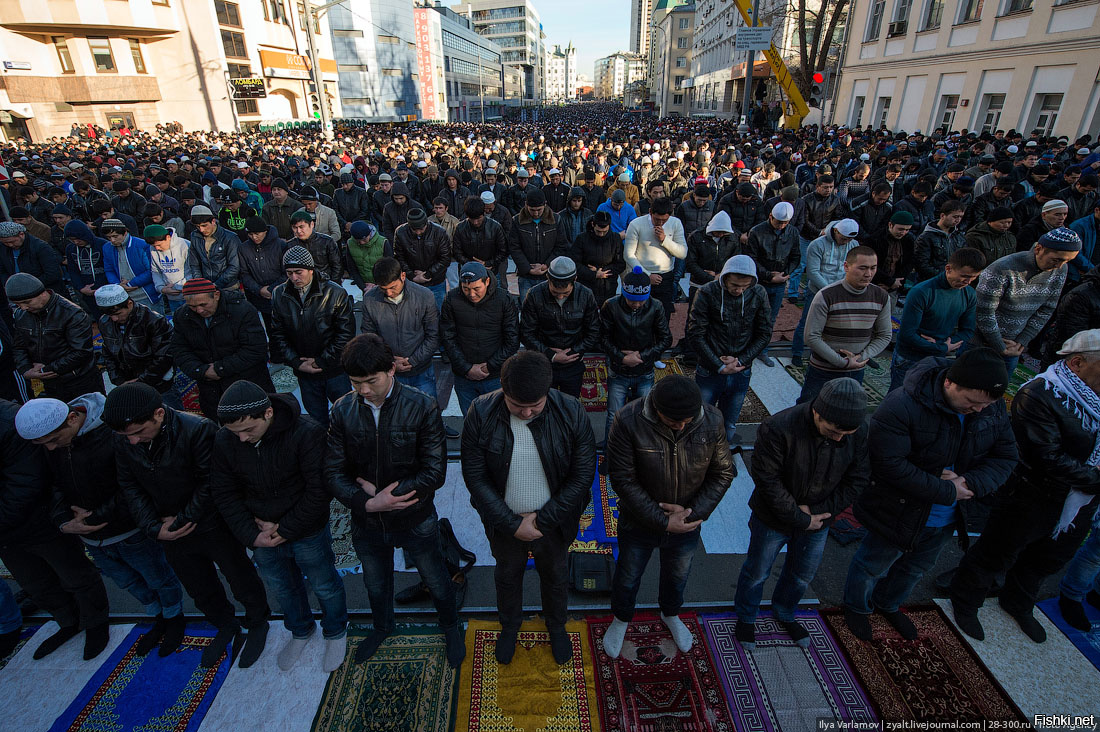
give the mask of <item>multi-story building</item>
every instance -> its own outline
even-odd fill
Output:
[[[577,75],[576,58],[576,50],[570,42],[564,49],[556,44],[553,50],[547,50],[546,71],[546,89],[545,98],[549,101],[564,101],[576,98]]]
[[[538,104],[545,96],[546,72],[545,34],[538,14],[531,0],[471,0],[453,7],[453,11],[471,18],[475,32],[494,41],[502,50],[502,62],[523,72],[523,100],[525,104]]]
[[[658,116],[686,116],[691,112],[687,99],[687,90],[681,86],[690,74],[694,28],[695,5],[693,0],[658,0],[652,19],[650,52],[651,70],[649,74],[650,88],[650,99]]]
[[[0,82],[0,106],[3,135],[9,139],[20,136],[36,140],[69,133],[72,123],[152,129],[157,123],[178,122],[186,129],[230,130],[283,120],[312,120],[314,108],[326,103],[332,116],[342,115],[337,86],[337,71],[325,17],[313,29],[325,86],[323,95],[311,88],[303,3],[292,0],[233,2],[226,0],[130,0],[126,2],[90,2],[63,0],[40,3],[0,0],[0,52],[5,63]],[[255,77],[266,96],[234,102],[230,96],[228,78]]]
[[[633,83],[646,80],[646,57],[628,52],[617,52],[610,55],[596,60],[594,66],[594,91],[597,99],[623,99],[626,88]]]
[[[1100,6],[1090,0],[1000,0],[986,8],[982,0],[946,3],[942,0],[857,0],[852,9],[851,28],[833,121],[923,132],[941,127],[982,131],[1014,128],[1028,135],[1032,131],[1070,136],[1100,133],[1100,77],[1096,74],[1100,52]]]
[[[651,21],[653,10],[654,0],[631,0],[630,52],[648,56],[650,48]]]

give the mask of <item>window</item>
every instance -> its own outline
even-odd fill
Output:
[[[909,14],[911,7],[911,0],[897,0],[895,7],[894,14],[888,30],[888,37],[905,35],[907,31],[907,23]]]
[[[381,70],[383,76],[394,77],[398,77],[402,75],[402,70],[398,68],[385,68]]]
[[[864,38],[864,42],[876,41],[880,35],[883,18],[885,11],[885,0],[872,0],[869,18]]]
[[[1043,94],[1037,96],[1038,112],[1035,123],[1030,128],[1039,130],[1040,134],[1046,136],[1052,135],[1063,99],[1063,94]]]
[[[686,77],[682,75],[678,75],[674,77],[674,88],[681,88],[681,86]]]
[[[227,68],[230,78],[248,78],[252,77],[252,73],[250,65],[229,62]],[[254,115],[259,113],[257,100],[251,99],[249,100],[238,100],[234,102],[239,115]]]
[[[928,0],[921,28],[921,30],[929,30],[939,28],[941,24],[944,0]]]
[[[959,95],[944,95],[941,97],[940,110],[938,118],[938,126],[946,129],[949,131],[953,128],[955,116],[958,108],[959,100]]]
[[[879,100],[879,108],[877,116],[877,126],[885,129],[892,100],[890,97],[881,97]]]
[[[981,132],[994,132],[998,127],[1006,96],[1005,94],[986,94],[983,99],[983,105],[984,110],[979,116],[982,120],[982,125]]]
[[[143,58],[140,41],[136,39],[128,39],[128,42],[136,73],[141,74],[147,73],[146,67]]]
[[[215,0],[215,6],[216,14],[219,24],[241,27],[240,15],[238,7],[236,3],[227,2],[224,0]]]
[[[960,0],[960,11],[958,23],[963,23],[972,22],[980,20],[984,0]]]
[[[399,44],[400,40],[398,37],[390,35],[381,35],[381,34],[377,36],[377,40],[379,43],[390,44]]]
[[[673,97],[673,105],[682,105],[684,100],[684,94],[675,94]]]
[[[96,68],[97,72],[113,72],[117,71],[113,58],[108,38],[89,37],[88,42]]]
[[[151,0],[151,4],[155,5],[168,6],[169,4],[169,0]]]
[[[1032,10],[1033,0],[1007,0],[1005,8],[1004,15],[1029,11]]]
[[[691,28],[691,19],[686,17],[679,19],[679,30],[685,30]]]
[[[227,57],[244,58],[248,57],[243,34],[241,33],[222,29],[220,32],[224,51]]]
[[[299,26],[301,30],[305,31],[307,27],[306,24],[306,16],[305,3],[301,0],[297,1],[297,7],[299,19]],[[320,34],[319,19],[315,14],[313,23],[314,29],[314,34]]]
[[[861,125],[866,100],[866,96],[856,96],[853,101],[853,107],[851,119],[851,124],[853,127],[857,127]]]
[[[685,56],[677,57],[676,64],[676,68],[685,68],[687,65],[687,60]]]
[[[341,101],[343,105],[360,105],[367,106],[371,105],[371,99],[368,97],[342,97]]]
[[[681,37],[677,39],[677,48],[681,49],[685,49],[689,47],[689,39],[685,37]]]
[[[367,72],[367,64],[338,64],[337,68],[338,72],[344,73],[359,72]]]
[[[332,29],[332,33],[334,37],[357,38],[363,38],[364,34],[362,30],[352,29]]]
[[[395,100],[388,100],[385,105],[390,108],[403,108],[405,103],[403,99],[399,99]]]
[[[67,45],[66,39],[62,36],[54,36],[52,39],[58,58],[62,73],[67,74],[73,74],[75,70],[70,52]]]

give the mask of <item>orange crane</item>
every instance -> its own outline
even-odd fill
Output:
[[[799,129],[802,121],[809,113],[809,107],[798,88],[779,52],[773,43],[763,52],[775,75],[776,80],[786,95],[789,104],[785,118],[785,126],[789,129]],[[752,27],[752,0],[734,0],[736,6],[747,26]]]

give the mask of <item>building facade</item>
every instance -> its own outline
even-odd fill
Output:
[[[626,52],[617,52],[606,57],[597,59],[594,64],[594,90],[596,98],[606,100],[623,99],[625,91],[628,86],[637,82],[644,82],[647,70],[646,58],[638,54]]]
[[[651,69],[649,76],[650,84],[650,100],[653,104],[655,113],[661,116],[687,116],[690,112],[687,89],[681,86],[690,74],[695,20],[695,5],[693,0],[659,0],[653,14],[650,51]]]
[[[501,50],[496,44],[474,32],[469,19],[439,4],[415,8],[419,81],[422,119],[457,122],[490,120],[501,117],[504,100],[504,83]]]
[[[328,30],[328,19],[323,17],[313,30],[325,84],[323,96],[311,88],[304,4],[293,0],[265,0],[261,2],[231,2],[227,0],[135,0],[111,2],[0,0],[0,54],[5,62],[0,79],[0,106],[3,135],[9,139],[20,136],[36,140],[69,133],[72,123],[152,129],[157,123],[178,122],[186,129],[228,130],[284,120],[310,120],[323,99],[332,116],[341,116],[337,70]],[[228,78],[261,78],[265,98],[232,101]]]
[[[503,63],[520,71],[523,75],[523,104],[538,104],[545,96],[546,72],[545,34],[538,14],[530,0],[473,0],[452,7],[454,11],[471,19],[475,31],[498,45],[501,49]]]
[[[945,126],[950,129],[1039,131],[1045,135],[1079,135],[1100,133],[1098,61],[1100,57],[1100,7],[1093,0],[991,0],[989,7],[981,0],[902,2],[895,0],[858,0],[853,7],[851,26],[833,122],[926,131]]]
[[[563,49],[556,44],[553,50],[547,50],[546,71],[546,93],[545,98],[549,101],[559,102],[576,99],[577,78],[576,51],[571,42]]]
[[[629,47],[631,53],[649,55],[650,45],[651,21],[653,12],[654,0],[631,0],[631,19]]]

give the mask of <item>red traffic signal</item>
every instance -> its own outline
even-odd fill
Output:
[[[824,75],[820,72],[816,72],[812,74],[812,79],[814,83],[819,84],[824,83]]]

